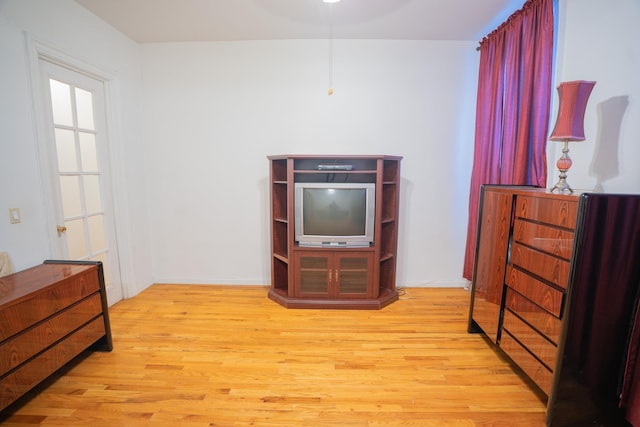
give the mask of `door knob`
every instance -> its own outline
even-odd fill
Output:
[[[66,226],[62,226],[58,225],[56,228],[58,233],[58,235],[62,235],[61,234],[66,232],[67,231],[67,227]]]

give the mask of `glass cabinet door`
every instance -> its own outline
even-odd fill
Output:
[[[366,296],[368,291],[370,263],[370,257],[368,254],[360,255],[349,255],[345,254],[339,256],[337,271],[337,276],[338,293],[342,296],[346,296],[350,295],[355,296]]]
[[[341,254],[339,250],[325,251],[308,251],[296,253],[295,258],[296,265],[295,292],[298,297],[350,298],[362,298],[373,297],[372,282],[372,274],[373,252],[345,252]]]
[[[298,256],[298,277],[296,281],[297,285],[297,290],[298,296],[320,295],[329,296],[329,285],[331,281],[330,275],[330,259],[327,255],[305,254]]]

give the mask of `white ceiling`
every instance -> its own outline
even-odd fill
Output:
[[[167,42],[294,39],[334,38],[365,39],[454,40],[467,41],[479,40],[524,4],[525,0],[343,0],[334,4],[326,4],[321,0],[75,0],[81,5],[135,41],[142,43]]]

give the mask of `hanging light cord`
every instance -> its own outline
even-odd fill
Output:
[[[329,6],[329,18],[330,22],[329,35],[329,84],[328,95],[333,95],[332,73],[333,74],[332,70],[333,62],[333,6],[334,6],[332,2]]]

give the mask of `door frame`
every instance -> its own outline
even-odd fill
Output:
[[[49,177],[53,176],[52,166],[50,162],[51,156],[50,131],[45,113],[48,109],[44,102],[43,91],[49,88],[42,88],[42,79],[40,75],[39,60],[45,60],[103,82],[104,86],[106,130],[108,137],[107,149],[111,192],[111,200],[119,266],[119,274],[122,298],[129,298],[137,293],[133,285],[135,277],[131,251],[131,235],[127,209],[123,146],[118,101],[118,79],[115,73],[106,71],[73,57],[58,49],[34,39],[29,33],[25,32],[25,45],[27,52],[28,73],[31,84],[31,96],[35,127],[34,131],[37,142],[37,150],[43,201],[45,209],[48,241],[50,255],[58,251],[56,224],[51,222],[56,216],[54,194]],[[110,305],[117,301],[109,301]]]

